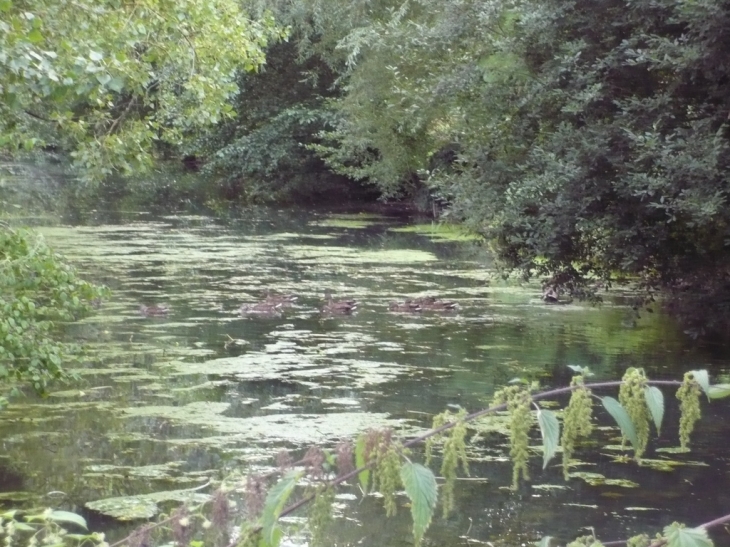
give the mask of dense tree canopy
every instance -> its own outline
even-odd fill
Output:
[[[269,16],[256,21],[247,18],[235,0],[142,0],[131,2],[116,0],[60,2],[53,0],[1,0],[0,5],[0,145],[7,150],[44,145],[69,151],[87,178],[97,180],[115,171],[131,173],[148,167],[161,146],[177,146],[204,128],[232,115],[231,99],[237,92],[236,77],[238,72],[256,70],[264,61],[264,47],[284,35]]]

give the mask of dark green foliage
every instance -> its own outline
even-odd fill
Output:
[[[267,51],[267,65],[258,74],[242,74],[239,80],[240,92],[236,106],[239,117],[220,126],[218,131],[198,143],[195,153],[203,159],[202,173],[213,179],[218,197],[248,202],[285,201],[316,197],[323,201],[334,192],[340,195],[349,191],[354,183],[331,173],[307,146],[317,142],[317,134],[328,126],[333,116],[326,102],[333,93],[334,74],[325,64],[314,59],[299,64],[295,47],[292,43],[278,43]]]
[[[499,253],[506,263],[529,273],[553,276],[553,282],[579,292],[588,278],[611,280],[616,273],[642,276],[648,288],[668,287],[694,295],[695,303],[730,317],[730,284],[726,284],[728,209],[726,205],[728,150],[727,46],[730,42],[729,10],[725,3],[710,0],[692,3],[640,1],[630,3],[604,0],[589,2],[525,3],[509,37],[500,43],[506,59],[517,58],[512,67],[525,66],[528,76],[507,92],[502,79],[483,78],[471,88],[484,101],[497,102],[501,115],[488,120],[482,115],[479,134],[470,135],[462,157],[465,166],[461,173],[433,179],[432,183],[452,194],[453,212],[499,243]],[[678,300],[679,312],[688,312],[693,298]]]

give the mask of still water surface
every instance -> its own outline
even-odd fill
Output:
[[[600,308],[579,304],[548,306],[541,301],[539,285],[500,281],[485,250],[469,242],[449,242],[401,230],[407,222],[397,217],[332,215],[272,210],[253,210],[236,219],[223,221],[197,216],[153,217],[136,214],[114,223],[42,228],[48,240],[92,278],[110,285],[115,293],[97,315],[69,327],[68,336],[90,346],[89,358],[77,368],[82,384],[60,387],[46,400],[22,399],[0,416],[0,504],[8,506],[27,500],[85,511],[86,502],[113,497],[192,488],[240,469],[266,469],[281,447],[298,452],[315,443],[328,447],[369,427],[391,425],[405,436],[429,427],[432,416],[448,407],[462,406],[471,411],[488,405],[493,392],[515,377],[537,380],[546,387],[569,383],[569,364],[591,367],[597,380],[618,378],[628,366],[644,366],[650,377],[679,379],[685,370],[710,367],[714,382],[728,381],[729,358],[721,351],[693,348],[674,324],[658,312],[633,320],[626,293],[614,292]],[[485,542],[518,545],[550,534],[568,540],[593,525],[602,540],[622,539],[639,531],[653,532],[677,519],[695,525],[730,512],[727,400],[706,406],[693,453],[674,456],[653,449],[676,446],[676,406],[672,393],[666,391],[667,415],[661,438],[653,441],[646,457],[681,461],[669,472],[617,461],[616,430],[607,426],[594,435],[595,442],[578,454],[586,464],[577,469],[628,482],[593,487],[577,477],[565,484],[558,464],[541,471],[541,455],[535,451],[532,483],[510,493],[511,473],[504,436],[488,432],[472,445],[472,478],[459,481],[455,515],[435,520],[426,541],[438,546]],[[403,497],[398,518],[385,520],[375,498],[353,501],[343,496],[332,541],[340,545],[404,545],[410,542],[410,518]],[[429,294],[459,302],[460,312],[451,314],[394,314],[387,310],[389,300]],[[298,304],[280,317],[239,317],[240,304],[257,302],[268,289],[299,295]],[[354,317],[324,317],[319,310],[326,289],[361,302]],[[137,312],[140,305],[164,304],[172,309],[166,318],[145,318]],[[718,544],[730,545],[726,531],[714,534]],[[95,522],[115,533],[113,519]],[[598,412],[599,425],[612,425],[603,412]]]

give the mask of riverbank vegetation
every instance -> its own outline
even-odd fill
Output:
[[[633,278],[645,286],[646,304],[658,290],[670,295],[669,307],[685,320],[689,334],[724,333],[730,328],[727,189],[728,143],[727,45],[730,41],[730,10],[719,0],[692,2],[601,0],[580,6],[564,1],[349,2],[344,4],[332,0],[176,2],[35,3],[32,7],[10,0],[1,3],[0,143],[9,154],[23,148],[52,150],[71,160],[81,176],[81,195],[94,196],[99,184],[123,188],[149,202],[221,207],[223,203],[290,202],[383,198],[404,199],[451,222],[463,223],[489,240],[505,265],[577,296],[591,298],[620,278]],[[197,176],[168,176],[156,186],[146,170],[174,165]]]

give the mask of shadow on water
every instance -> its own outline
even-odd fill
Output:
[[[370,427],[391,426],[404,436],[428,428],[432,415],[456,404],[471,410],[488,405],[493,392],[517,376],[555,387],[570,382],[569,363],[591,367],[598,379],[617,379],[628,366],[643,366],[652,378],[679,378],[684,371],[709,366],[714,376],[728,382],[728,352],[709,354],[689,347],[674,323],[658,312],[633,321],[631,310],[616,297],[598,308],[577,304],[550,307],[541,302],[539,285],[499,281],[483,248],[468,242],[451,242],[437,226],[412,230],[406,218],[259,209],[225,221],[199,216],[157,217],[131,214],[110,224],[100,216],[89,225],[43,227],[46,238],[89,276],[112,286],[115,295],[97,315],[68,327],[68,337],[87,343],[90,356],[75,369],[84,382],[59,388],[47,400],[21,399],[0,415],[0,436],[5,453],[0,461],[0,505],[8,506],[29,501],[80,509],[88,502],[113,497],[189,489],[237,470],[266,468],[281,447],[300,452],[313,443],[329,446]],[[533,481],[514,493],[507,489],[511,476],[506,439],[500,432],[487,432],[471,445],[472,477],[459,479],[455,515],[434,521],[427,541],[443,545],[485,542],[514,544],[537,540],[543,534],[569,538],[592,525],[603,539],[621,539],[639,531],[653,531],[677,519],[694,525],[725,513],[729,507],[728,458],[719,439],[728,437],[727,408],[720,402],[707,409],[692,453],[670,457],[653,449],[676,446],[676,406],[667,392],[667,426],[646,457],[683,462],[670,472],[618,461],[614,428],[601,429],[594,443],[579,450],[582,470],[625,482],[593,486],[576,477],[565,483],[558,465],[542,471],[537,451],[531,469]],[[341,498],[343,516],[332,534],[336,544],[391,545],[410,541],[410,519],[402,497],[400,518],[385,520],[377,499],[369,497],[362,502]],[[427,293],[458,302],[459,313],[390,314],[388,301]],[[238,307],[259,301],[268,290],[299,295],[296,305],[279,316],[240,317]],[[321,314],[325,289],[360,302],[359,313],[349,318]],[[171,311],[165,317],[143,317],[139,305],[167,304]],[[111,520],[90,512],[114,535],[124,531]],[[62,500],[44,497],[50,491],[63,492]],[[599,423],[608,426],[610,421],[599,412]]]

